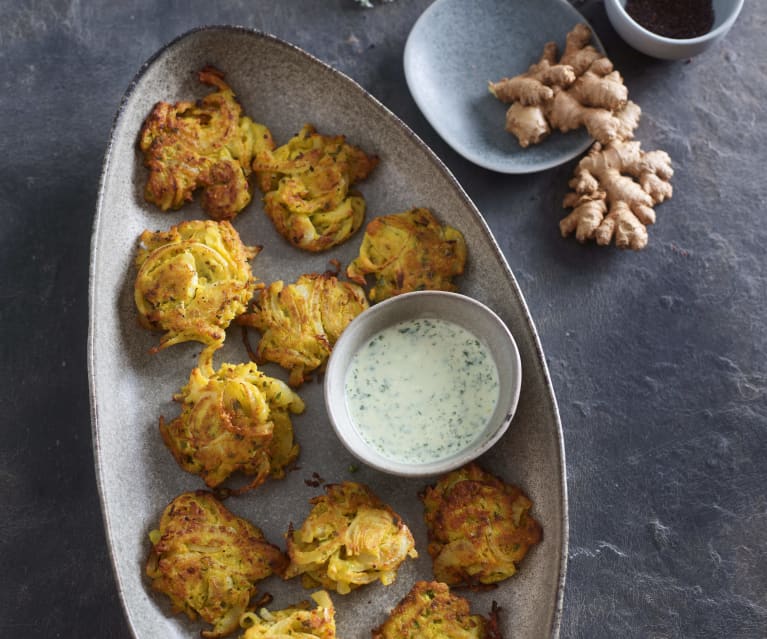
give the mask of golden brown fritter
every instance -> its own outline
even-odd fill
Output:
[[[429,210],[424,208],[415,208],[404,212],[375,218],[367,225],[359,252],[359,256],[348,265],[346,272],[348,278],[362,285],[366,284],[366,276],[373,275],[373,285],[369,291],[369,297],[372,302],[377,302],[399,294],[420,290],[434,290],[457,291],[452,278],[463,273],[467,252],[465,242],[461,232],[449,226],[441,226]]]
[[[282,281],[276,281],[260,292],[260,296],[251,313],[242,314],[237,322],[255,328],[263,334],[256,351],[257,362],[271,361],[290,371],[289,385],[299,387],[313,371],[323,369],[335,343],[346,326],[368,306],[364,290],[355,283],[340,281],[332,273],[314,274],[301,275],[295,283],[285,286]]]
[[[469,601],[452,593],[446,584],[439,582],[417,581],[406,596],[391,612],[387,620],[380,626],[372,631],[372,639],[500,639],[495,619],[489,620],[480,615],[471,615]]]
[[[302,574],[304,587],[319,586],[345,594],[360,586],[378,580],[385,585],[391,584],[401,563],[408,557],[417,557],[412,534],[398,515],[366,486],[355,482],[326,485],[326,494],[312,499],[313,508],[300,528],[295,530],[290,526],[287,536],[287,547],[290,563],[284,575],[285,580]]]
[[[317,605],[311,610],[309,602],[303,602],[286,609],[275,611],[261,610],[257,613],[253,612],[246,613],[240,620],[240,625],[246,629],[241,639],[285,639],[292,637],[299,639],[336,639],[335,614],[335,609],[328,593],[321,589],[311,595]]]
[[[171,345],[187,341],[198,341],[208,345],[217,345],[224,341],[226,329],[234,317],[244,312],[254,292],[256,284],[249,263],[261,248],[245,246],[233,226],[228,222],[194,220],[180,223],[166,232],[144,231],[140,237],[140,246],[136,260],[138,271],[134,288],[134,297],[141,324],[148,329],[166,331],[154,352]]]
[[[304,402],[284,382],[267,376],[254,363],[224,364],[214,373],[211,351],[203,351],[198,368],[193,368],[188,384],[173,398],[182,404],[182,413],[169,423],[160,417],[160,431],[163,439],[179,465],[186,471],[200,476],[210,488],[217,488],[234,473],[239,472],[254,477],[247,485],[231,492],[241,493],[261,485],[268,477],[281,478],[285,476],[285,467],[298,456],[299,448],[294,442],[291,415],[304,412]]]
[[[452,472],[440,479],[435,486],[427,488],[422,496],[429,539],[428,551],[433,561],[433,569],[436,579],[450,585],[466,585],[493,584],[514,575],[518,564],[525,556],[529,548],[541,540],[541,526],[528,514],[533,504],[517,487],[507,484],[474,464],[469,464],[463,468]]]
[[[378,163],[378,157],[368,155],[357,147],[347,144],[344,136],[325,136],[317,133],[313,126],[307,124],[289,142],[273,151],[263,150],[257,153],[253,165],[261,189],[264,193],[264,208],[278,232],[296,247],[313,252],[323,251],[344,242],[361,226],[365,213],[365,201],[361,194],[351,188],[353,184],[366,178]]]
[[[200,82],[218,89],[196,103],[184,101],[173,104],[162,102],[157,103],[145,121],[140,133],[139,146],[144,155],[144,164],[150,171],[145,190],[145,199],[162,210],[177,209],[192,199],[195,189],[202,188],[202,208],[215,220],[233,219],[251,201],[251,190],[247,178],[251,171],[251,162],[257,151],[274,149],[272,136],[267,128],[242,115],[242,109],[220,71],[207,66],[197,74]]]
[[[249,522],[234,515],[208,491],[185,492],[173,500],[163,512],[158,529],[150,532],[152,547],[146,567],[147,576],[151,579],[153,589],[170,597],[174,612],[184,612],[193,621],[199,616],[214,627],[201,633],[206,637],[223,637],[235,631],[240,617],[246,610],[252,597],[257,591],[255,583],[274,573],[281,574],[285,567],[286,558],[278,548],[267,541],[260,530]]]

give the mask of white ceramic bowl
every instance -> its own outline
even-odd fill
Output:
[[[507,430],[517,407],[521,384],[521,361],[515,341],[504,322],[487,306],[469,297],[460,294],[438,291],[420,291],[396,296],[373,306],[354,319],[344,331],[334,347],[326,369],[324,384],[325,403],[331,424],[343,445],[360,461],[381,471],[402,476],[431,476],[451,471],[475,459],[495,444]],[[359,433],[350,412],[346,397],[345,386],[346,376],[355,354],[377,334],[386,328],[404,321],[421,318],[435,318],[454,323],[470,332],[488,347],[498,371],[499,391],[498,401],[492,415],[476,438],[466,447],[445,458],[421,463],[408,463],[385,456],[370,446]]]
[[[680,39],[664,37],[647,30],[635,21],[625,10],[626,0],[605,0],[605,6],[608,18],[619,35],[631,46],[641,52],[653,57],[670,60],[687,59],[699,54],[724,37],[736,20],[742,8],[744,0],[713,0],[714,24],[709,32],[696,38]]]

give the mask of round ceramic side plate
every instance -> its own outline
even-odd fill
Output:
[[[587,22],[566,0],[528,0],[517,2],[505,0],[437,0],[420,17],[409,34],[404,53],[404,69],[409,90],[421,111],[440,136],[458,153],[479,166],[503,173],[530,173],[557,166],[575,157],[587,149],[592,140],[583,129],[565,134],[554,132],[540,144],[522,148],[515,137],[504,130],[506,105],[492,96],[487,83],[522,73],[539,59],[546,43],[553,40],[563,49],[566,35],[579,22]],[[594,33],[592,43],[602,52],[603,47]]]

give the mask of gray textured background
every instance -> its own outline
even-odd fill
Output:
[[[560,204],[574,163],[532,176],[506,176],[479,169],[455,154],[426,123],[406,90],[401,55],[407,33],[429,0],[400,0],[365,11],[350,0],[304,0],[225,2],[60,1],[0,2],[0,138],[3,142],[0,176],[0,351],[2,430],[0,441],[0,571],[2,587],[0,635],[11,637],[130,637],[114,587],[103,531],[92,461],[86,369],[87,289],[90,232],[101,164],[114,114],[130,80],[146,58],[167,41],[199,24],[234,23],[274,33],[347,73],[408,123],[444,160],[484,214],[516,274],[539,330],[560,404],[568,459],[571,537],[562,637],[767,637],[767,341],[764,328],[767,294],[766,233],[767,4],[751,0],[726,40],[691,62],[658,62],[631,51],[612,31],[600,1],[573,2],[593,24],[644,113],[638,134],[645,148],[665,148],[675,161],[674,198],[660,207],[647,250],[634,255],[559,238]]]

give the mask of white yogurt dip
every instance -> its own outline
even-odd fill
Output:
[[[381,455],[395,461],[414,463],[434,462],[452,456],[470,445],[481,435],[494,411],[499,397],[499,380],[497,367],[487,346],[473,334],[457,324],[439,319],[422,318],[393,325],[376,334],[353,357],[345,379],[345,395],[348,411],[361,438]]]

